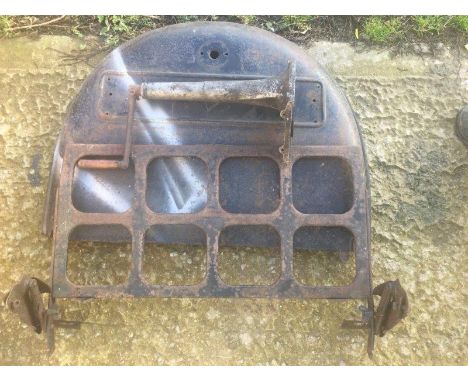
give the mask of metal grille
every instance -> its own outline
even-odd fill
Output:
[[[78,211],[72,204],[72,192],[73,172],[79,159],[88,156],[115,157],[122,153],[124,145],[92,145],[68,144],[64,159],[58,194],[54,256],[53,288],[52,292],[55,297],[159,296],[164,297],[286,297],[317,298],[365,298],[369,295],[370,275],[369,260],[367,252],[366,215],[366,182],[364,170],[359,166],[361,153],[359,147],[337,146],[293,147],[290,163],[285,164],[276,147],[192,145],[177,146],[155,145],[134,145],[132,155],[135,172],[135,193],[132,208],[123,213],[87,213]],[[148,285],[142,277],[142,263],[145,232],[155,224],[192,224],[203,229],[207,238],[207,260],[208,268],[206,278],[199,285]],[[80,286],[72,284],[67,278],[67,250],[69,235],[74,228],[81,225],[98,226],[116,224],[126,227],[132,235],[132,252],[130,274],[127,284],[112,286]],[[267,286],[247,285],[232,286],[224,284],[218,275],[217,266],[219,235],[223,228],[234,225],[269,225],[279,233],[281,240],[281,276],[275,284]],[[302,226],[329,227],[344,227],[352,233],[354,240],[356,275],[353,282],[346,286],[309,286],[298,283],[293,277],[293,235]],[[195,157],[201,159],[208,168],[207,199],[206,207],[199,212],[179,214],[153,212],[147,205],[145,196],[148,164],[157,157]],[[274,212],[267,214],[230,213],[221,208],[219,200],[219,181],[220,165],[226,158],[245,157],[271,158],[277,165],[280,172],[280,205]],[[350,165],[354,192],[352,206],[345,214],[304,214],[297,211],[293,205],[292,194],[292,167],[298,159],[308,157],[331,158],[342,158]]]

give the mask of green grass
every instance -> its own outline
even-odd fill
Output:
[[[9,31],[9,30],[12,26],[12,22],[11,17],[7,16],[0,16],[0,36],[3,35],[8,35]]]
[[[413,16],[415,26],[414,28],[415,32],[421,35],[427,34],[438,35],[443,33],[450,29],[454,29],[458,30],[462,32],[468,32],[468,16]]]
[[[449,16],[413,16],[414,23],[415,25],[414,29],[416,33],[421,34],[439,34],[443,31],[450,25],[451,17]]]
[[[308,32],[313,26],[314,21],[317,16],[282,16],[278,24],[279,30],[283,30],[286,29],[291,32],[296,33],[304,34]]]
[[[241,23],[248,25],[255,25],[257,24],[259,20],[257,16],[251,15],[245,15],[243,16],[238,16]]]
[[[468,31],[468,16],[398,16],[393,17],[379,16],[363,17],[362,29],[368,40],[374,43],[381,44],[391,43],[397,41],[410,40],[414,41],[420,38],[443,35],[448,36],[453,33],[461,32],[465,35]]]
[[[47,33],[64,33],[78,36],[91,35],[98,35],[103,38],[107,47],[111,48],[146,31],[172,24],[196,21],[229,21],[258,27],[276,33],[292,40],[305,41],[303,36],[315,39],[332,39],[338,41],[350,41],[361,39],[372,45],[386,45],[393,46],[406,41],[445,42],[465,40],[468,36],[468,16],[313,16],[309,15],[265,16],[248,15],[234,16],[192,16],[188,15],[168,16],[138,16],[105,15],[101,16],[68,16],[58,21],[41,26],[41,23],[53,20],[55,16],[0,16],[0,37]]]
[[[377,16],[373,17],[369,17],[364,23],[364,32],[367,37],[372,41],[378,43],[382,43],[389,42],[396,39],[402,32],[402,23],[399,17],[392,17],[388,18]]]
[[[195,21],[214,21],[219,20],[239,22],[248,25],[257,26],[275,33],[306,34],[313,27],[313,23],[316,16],[281,16],[275,17],[263,16],[246,15],[242,16],[171,16],[161,17],[160,21],[164,23],[181,23]],[[152,27],[159,20],[145,16],[113,16],[96,16],[98,21],[101,26],[100,35],[105,37],[107,45],[116,45],[124,40],[134,37],[136,31],[141,31]]]
[[[128,39],[134,37],[139,31],[152,26],[154,22],[150,17],[142,16],[128,16],[109,15],[105,16],[96,16],[97,20],[101,26],[100,35],[105,37],[107,44],[112,46],[120,43],[122,39]],[[184,20],[179,22],[185,22]]]
[[[468,32],[468,16],[453,16],[451,24],[453,25],[453,27],[463,32]]]

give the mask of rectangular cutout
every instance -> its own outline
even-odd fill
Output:
[[[155,285],[193,285],[201,283],[206,276],[207,252],[207,241],[205,232],[200,228],[194,225],[186,224],[176,224],[172,225],[157,225],[153,226],[146,232],[145,237],[143,264],[143,277],[147,283]]]
[[[219,171],[219,195],[221,207],[228,212],[234,213],[261,214],[272,213],[277,209],[280,203],[280,173],[278,165],[274,160],[264,157],[231,157],[226,159],[221,163]]]
[[[193,213],[198,212],[205,208],[207,201],[207,166],[201,159],[194,157],[159,157],[151,161],[147,168],[147,178],[146,201],[149,208],[156,213]]]
[[[295,162],[292,169],[292,190],[294,207],[299,211],[305,214],[341,214],[346,212],[353,206],[353,181],[351,168],[347,161],[343,159],[334,157],[304,157]]]
[[[270,226],[262,225],[238,225],[226,227],[221,233],[219,239],[218,264],[218,272],[224,283],[231,285],[270,285],[275,283],[280,276],[281,272],[281,260],[280,237],[276,230]]]
[[[71,232],[68,248],[67,275],[68,279],[73,283],[79,285],[116,285],[125,283],[128,278],[130,267],[130,262],[132,251],[131,236],[129,231],[125,227],[117,225],[104,225],[100,226],[78,226]],[[110,235],[115,234],[114,241],[117,237],[119,241],[109,242],[103,242],[91,241],[96,228],[102,231],[106,231]],[[81,241],[81,238],[89,238],[85,241]]]
[[[300,228],[295,232],[293,242],[293,271],[295,279],[302,284],[310,286],[340,286],[349,285],[354,280],[356,272],[355,265],[354,239],[352,233],[343,227],[319,227],[305,226]]]
[[[135,193],[134,182],[135,184],[135,169],[131,160],[128,169],[83,169],[75,166],[73,177],[72,194],[72,201],[75,208],[81,212],[94,213],[122,213],[128,210],[132,207]],[[117,159],[100,157],[94,159]],[[93,159],[90,156],[81,159]]]

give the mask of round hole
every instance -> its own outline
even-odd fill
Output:
[[[311,101],[315,103],[316,101],[315,97],[314,99]]]
[[[201,50],[200,55],[204,55],[204,52],[202,51]]]
[[[210,58],[215,60],[216,59],[219,57],[219,51],[217,50],[211,50],[209,54]]]
[[[112,96],[114,94],[111,92],[110,91],[109,96]]]
[[[227,55],[230,53],[226,52],[224,54],[225,56],[229,56]]]

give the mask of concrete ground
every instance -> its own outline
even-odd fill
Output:
[[[192,299],[152,300],[61,301],[63,318],[87,320],[80,331],[58,330],[56,351],[48,357],[44,339],[23,327],[16,318],[4,309],[0,309],[0,364],[171,364],[211,364],[398,365],[468,364],[467,307],[468,243],[467,220],[468,159],[466,147],[455,138],[453,126],[458,109],[468,101],[468,50],[441,47],[434,53],[427,53],[425,47],[415,48],[415,53],[394,57],[387,51],[370,50],[341,43],[318,42],[304,48],[326,66],[346,93],[361,122],[368,152],[372,187],[372,245],[375,284],[398,277],[407,289],[411,306],[410,316],[382,339],[378,339],[373,360],[367,359],[365,332],[339,330],[341,320],[356,315],[358,302],[250,300],[198,300]],[[24,39],[0,40],[0,204],[0,293],[4,293],[25,273],[48,280],[51,241],[40,233],[41,217],[53,147],[67,106],[92,68],[82,63],[64,66],[62,53],[83,49],[90,41],[54,36],[44,36],[34,40]]]

